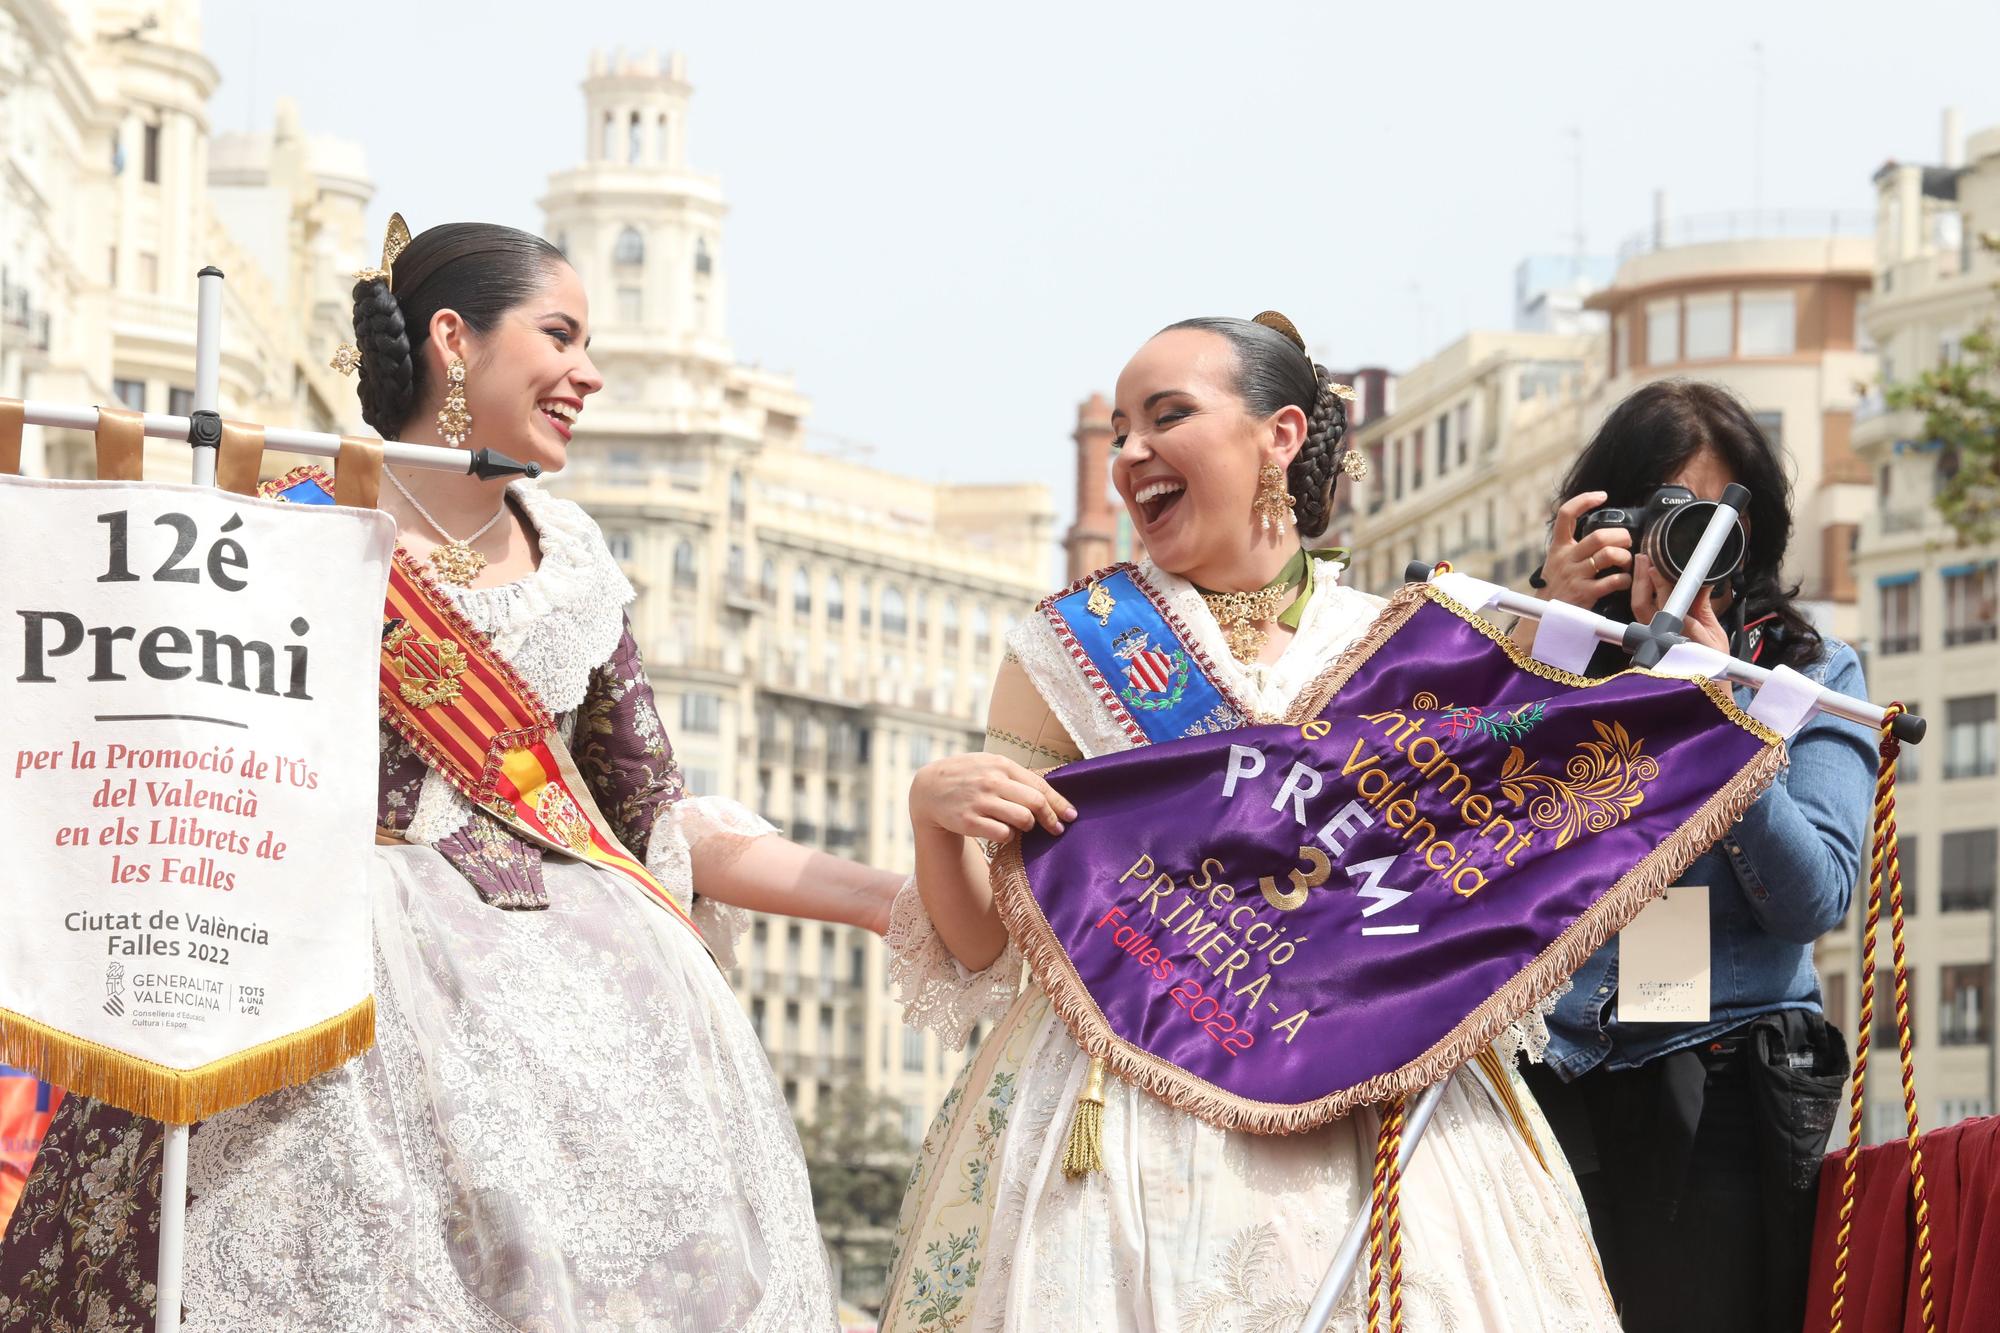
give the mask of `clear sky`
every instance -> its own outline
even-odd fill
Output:
[[[1605,254],[1650,224],[1656,187],[1675,216],[1755,207],[1871,210],[1870,174],[1886,159],[1937,161],[1941,107],[1959,105],[1968,133],[2000,123],[2000,3],[1471,4],[1189,3],[822,4],[616,0],[447,4],[356,0],[330,7],[207,0],[204,43],[224,76],[214,104],[217,130],[266,128],[277,96],[296,99],[306,129],[361,141],[377,184],[376,224],[396,208],[416,226],[479,218],[539,229],[546,177],[583,157],[582,81],[591,48],[683,50],[694,88],[688,152],[694,169],[724,181],[730,330],[740,359],[795,373],[820,431],[869,443],[876,464],[939,480],[1044,480],[1067,509],[1074,410],[1157,327],[1186,315],[1284,310],[1329,364],[1408,367],[1466,330],[1510,322],[1514,265],[1526,254],[1570,251],[1577,226],[1576,144],[1582,145],[1581,223],[1587,250]]]

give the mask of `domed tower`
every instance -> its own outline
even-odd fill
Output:
[[[551,177],[549,193],[543,200],[546,236],[569,256],[589,291],[593,328],[609,336],[613,347],[727,358],[720,226],[726,211],[719,181],[689,171],[686,151],[689,98],[684,56],[593,54],[584,88],[586,138],[583,164]]]

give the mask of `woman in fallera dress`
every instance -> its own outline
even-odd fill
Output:
[[[1365,1110],[1298,1136],[1264,1136],[1219,1130],[1112,1077],[1102,1089],[1102,1169],[1071,1178],[1063,1168],[1072,1115],[1092,1068],[1000,925],[981,846],[1038,824],[1055,833],[1076,812],[1036,772],[1131,745],[1046,618],[1036,615],[1015,630],[993,692],[986,752],[937,761],[918,773],[911,795],[917,871],[895,900],[888,938],[907,1019],[961,1043],[977,1023],[993,1023],[934,1122],[905,1201],[883,1319],[884,1330],[1203,1330],[1296,1330],[1349,1225],[1366,1207],[1379,1118]],[[1115,391],[1113,481],[1149,554],[1136,573],[1179,621],[1229,693],[1260,716],[1277,716],[1376,619],[1381,600],[1341,585],[1342,561],[1301,543],[1327,526],[1333,486],[1349,462],[1341,394],[1282,315],[1178,323],[1149,340],[1124,368]],[[1402,1183],[1407,1327],[1493,1331],[1616,1328],[1574,1182],[1511,1068],[1512,1050],[1456,1073]],[[1351,1331],[1364,1322],[1365,1283],[1357,1276],[1332,1324]],[[1546,1041],[1537,1018],[1508,1045]]]
[[[373,889],[378,1045],[340,1070],[204,1122],[191,1136],[184,1297],[187,1330],[686,1330],[831,1328],[835,1307],[795,1128],[755,1034],[702,940],[725,964],[748,907],[883,930],[898,878],[796,846],[730,800],[688,797],[623,609],[635,594],[586,514],[537,486],[411,469],[383,491],[405,551],[546,706],[607,824],[702,930],[625,877],[542,849],[469,801],[385,725]],[[461,223],[427,230],[353,289],[363,417],[386,438],[485,446],[559,470],[577,416],[602,383],[587,351],[589,315],[579,277],[553,246],[510,228]],[[0,1249],[0,1331],[152,1330],[161,1128],[74,1096],[64,1103]]]

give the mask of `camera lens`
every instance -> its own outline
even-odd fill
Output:
[[[1673,580],[1678,580],[1692,558],[1711,519],[1719,506],[1713,501],[1693,501],[1678,506],[1664,514],[1648,529],[1642,540],[1642,550]],[[1739,517],[1728,533],[1704,583],[1712,589],[1733,576],[1741,565],[1745,547],[1745,534]]]

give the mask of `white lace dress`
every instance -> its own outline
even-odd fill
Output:
[[[485,902],[437,850],[416,846],[377,849],[374,885],[378,1046],[338,1072],[206,1122],[192,1138],[185,1294],[190,1330],[519,1331],[526,1333],[824,1329],[833,1325],[833,1298],[794,1125],[755,1034],[718,969],[689,931],[632,885],[574,861],[545,860],[546,910],[507,912]],[[457,593],[461,606],[557,713],[571,713],[620,638],[630,589],[582,510],[525,485],[516,490],[540,534],[544,560],[535,575],[503,588]],[[714,831],[770,832],[741,806],[685,799],[661,816],[643,853],[657,877],[684,902],[690,895],[689,845]],[[436,843],[474,816],[462,798],[428,774],[408,834],[413,843]],[[725,957],[733,924],[698,899],[698,920]]]
[[[912,881],[896,899],[888,941],[907,1020],[960,1044],[976,1022],[997,1020],[934,1120],[904,1205],[882,1330],[1254,1333],[1297,1330],[1349,1224],[1365,1208],[1379,1120],[1365,1111],[1300,1136],[1268,1137],[1221,1131],[1110,1078],[1103,1115],[1104,1171],[1071,1182],[1059,1168],[1072,1115],[1089,1063],[1037,986],[1022,986],[1022,957],[1012,945],[983,973],[967,973],[934,932]],[[1466,1072],[1454,1077],[1403,1181],[1406,1328],[1416,1331],[1597,1330],[1617,1328],[1569,1169],[1506,1061],[1497,1087]],[[1262,715],[1278,715],[1375,617],[1381,601],[1338,585],[1338,563],[1315,565],[1316,591],[1293,641],[1274,665],[1238,665],[1192,585],[1147,565],[1140,571],[1193,632],[1235,696]],[[1128,745],[1044,618],[1033,616],[1011,635],[1008,646],[1072,740],[1089,756]],[[1345,1333],[1365,1327],[1365,1258],[1330,1327]]]

